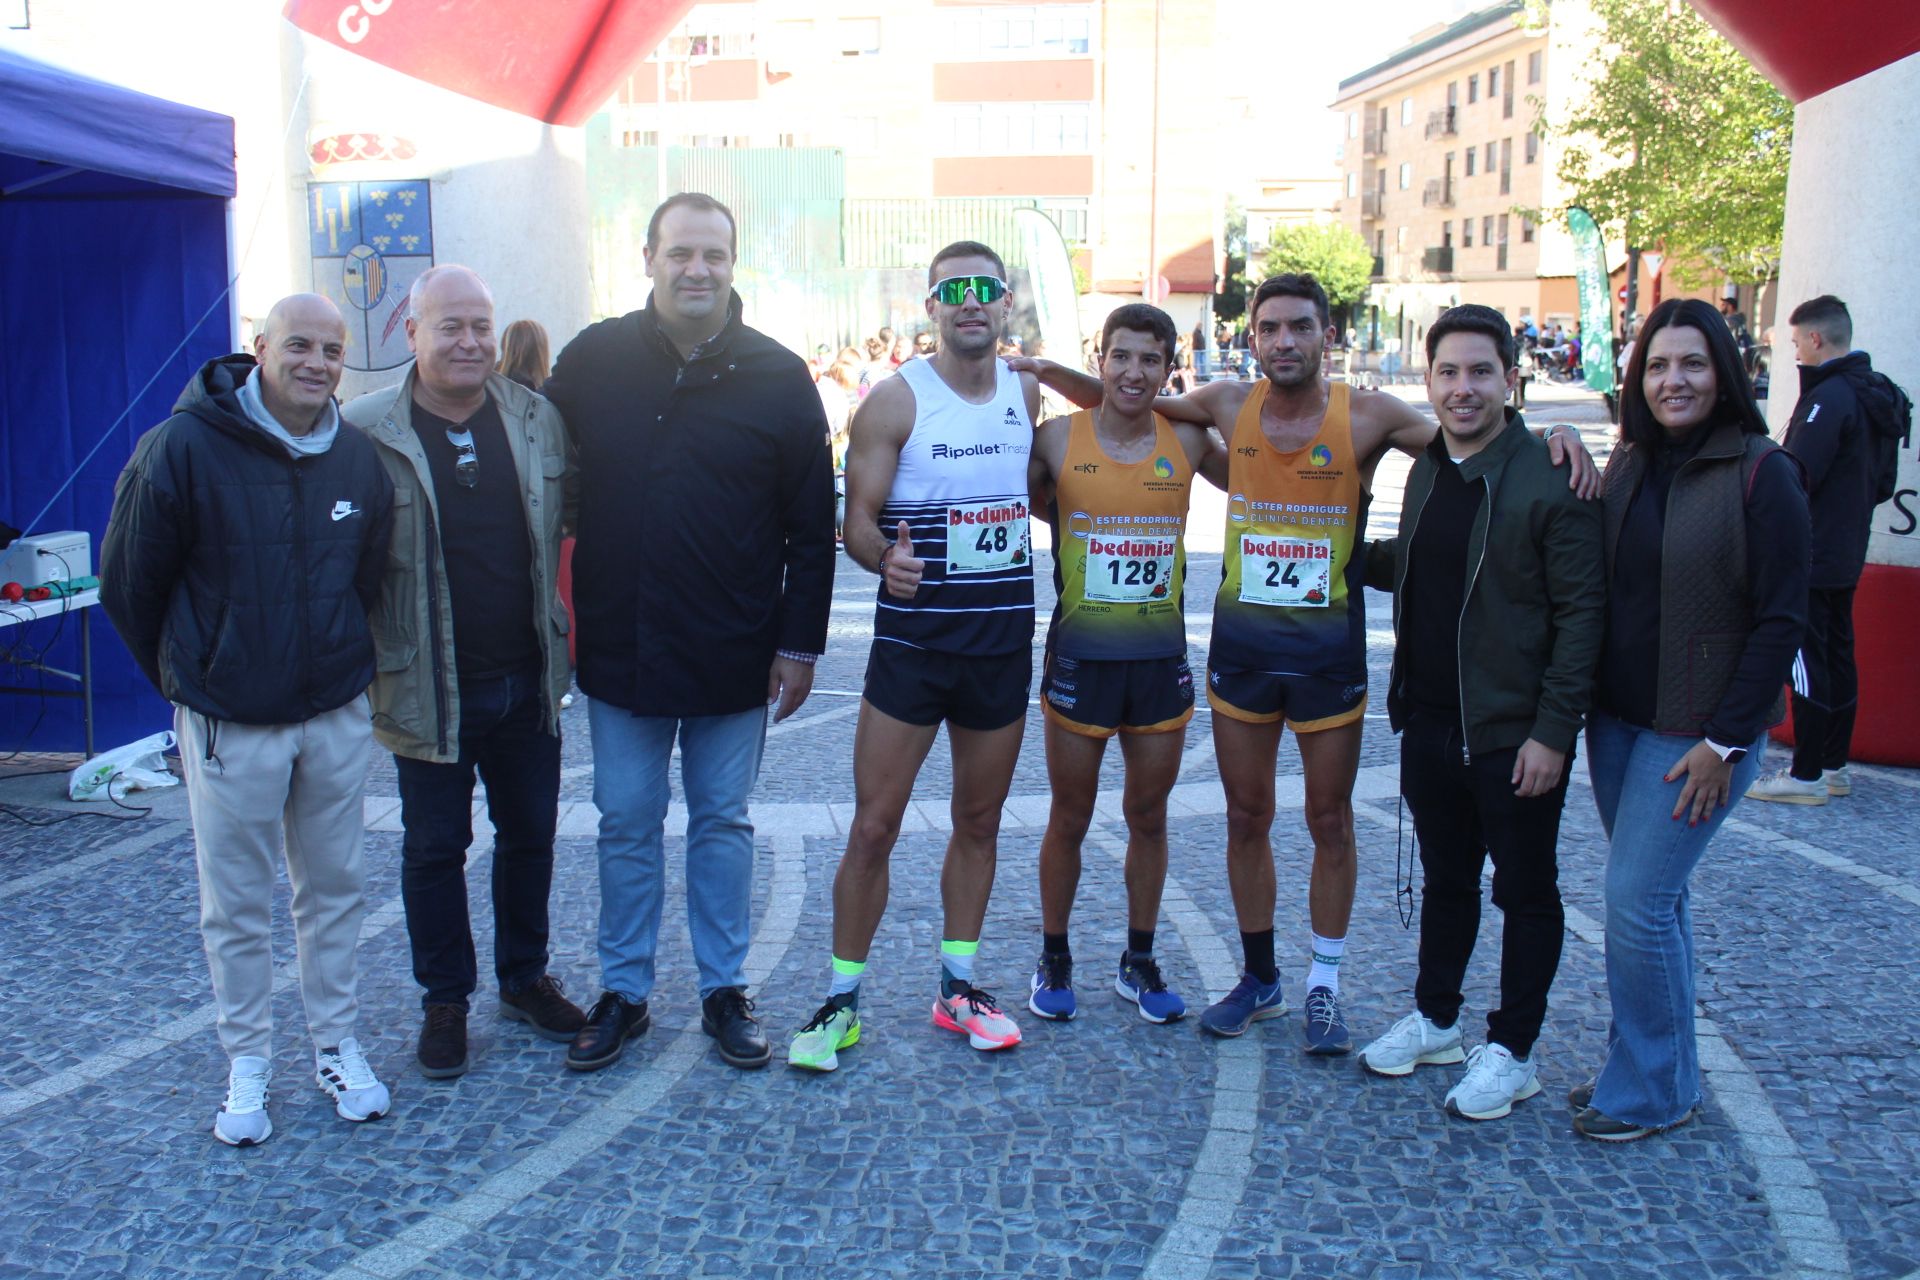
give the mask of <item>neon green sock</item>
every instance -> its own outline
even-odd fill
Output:
[[[970,986],[972,982],[975,958],[979,948],[978,941],[942,940],[940,951],[942,964],[942,993],[951,997],[957,984],[964,983]]]

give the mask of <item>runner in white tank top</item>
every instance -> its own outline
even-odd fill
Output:
[[[887,902],[888,860],[918,773],[943,721],[947,724],[953,762],[952,828],[943,876],[942,982],[931,1012],[935,1026],[966,1035],[975,1049],[1004,1049],[1019,1043],[1019,1029],[988,993],[972,984],[974,963],[995,871],[998,827],[1024,730],[1032,675],[1033,591],[1026,474],[1040,398],[1035,378],[1011,372],[994,354],[1011,310],[1003,261],[985,245],[962,241],[939,252],[930,271],[927,312],[940,331],[939,351],[876,386],[854,416],[847,466],[846,550],[857,564],[882,576],[873,643],[854,751],[856,810],[835,884],[832,970],[827,1001],[792,1039],[790,1065],[829,1071],[861,1035],[858,1001],[861,976]]]

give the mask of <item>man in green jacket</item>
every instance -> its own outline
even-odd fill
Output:
[[[1477,1120],[1498,1118],[1540,1089],[1530,1054],[1543,1022],[1565,927],[1557,883],[1556,844],[1571,758],[1588,707],[1604,622],[1603,540],[1599,506],[1574,496],[1550,462],[1548,450],[1504,404],[1515,380],[1513,334],[1499,311],[1465,304],[1446,311],[1427,332],[1427,389],[1441,429],[1410,472],[1398,537],[1373,545],[1369,584],[1393,590],[1396,646],[1387,702],[1394,729],[1403,733],[1401,787],[1414,819],[1424,877],[1416,1008],[1361,1052],[1362,1065],[1378,1075],[1405,1076],[1419,1064],[1470,1064],[1444,1103],[1450,1114]],[[1489,855],[1494,863],[1492,898],[1504,915],[1499,1007],[1489,1014],[1487,1043],[1463,1054],[1461,985],[1479,927],[1481,868]]]
[[[456,1077],[467,1070],[467,1007],[478,980],[465,874],[476,769],[484,784],[495,837],[491,880],[500,1011],[550,1040],[569,1042],[586,1020],[548,971],[548,911],[560,778],[559,702],[569,687],[567,616],[556,594],[568,452],[565,424],[550,402],[496,372],[492,296],[479,276],[463,266],[438,266],[422,274],[412,288],[406,329],[416,364],[397,386],[359,397],[343,413],[373,439],[395,487],[394,532],[379,601],[371,620],[378,667],[371,693],[374,734],[396,757],[403,826],[402,890],[416,979],[425,992],[418,1064],[427,1078]]]

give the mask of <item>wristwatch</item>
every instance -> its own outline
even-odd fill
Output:
[[[1748,754],[1748,748],[1723,745],[1709,738],[1705,740],[1709,746],[1726,764],[1739,764]]]

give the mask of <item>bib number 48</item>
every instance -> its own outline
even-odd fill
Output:
[[[983,528],[974,543],[974,550],[983,554],[1004,553],[1008,546],[1008,528],[1003,524]]]

